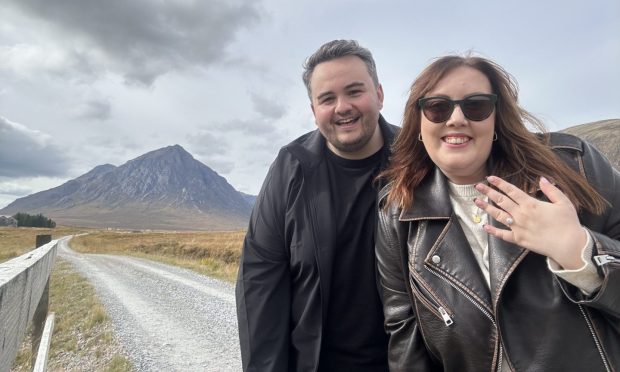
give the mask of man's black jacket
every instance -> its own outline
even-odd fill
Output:
[[[318,367],[323,326],[328,305],[335,236],[333,217],[335,213],[329,199],[327,172],[324,158],[326,142],[320,131],[316,130],[297,139],[281,149],[269,171],[255,204],[244,243],[236,289],[237,310],[242,358],[244,371],[266,372],[303,371],[316,371]],[[389,147],[398,129],[380,117],[379,122],[385,145]]]

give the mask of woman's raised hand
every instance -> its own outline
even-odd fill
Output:
[[[496,190],[485,184],[477,184],[476,189],[493,201],[495,206],[480,199],[474,201],[477,206],[488,213],[493,218],[508,227],[508,229],[500,229],[489,224],[483,226],[486,232],[499,238],[548,257],[555,261],[565,269],[577,269],[583,266],[581,252],[587,241],[587,233],[582,227],[578,219],[577,213],[571,201],[556,187],[542,176],[539,183],[541,191],[548,197],[549,202],[537,200],[510,183],[496,176],[488,176],[487,181],[499,190]]]

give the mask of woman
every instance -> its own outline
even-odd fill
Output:
[[[391,371],[611,371],[620,370],[620,174],[590,145],[566,134],[535,135],[527,129],[525,122],[542,131],[542,124],[517,105],[517,86],[511,76],[495,63],[479,57],[447,56],[432,62],[412,84],[400,134],[394,144],[391,165],[382,175],[388,183],[380,192],[380,213],[377,246],[387,330],[390,335],[389,354]]]

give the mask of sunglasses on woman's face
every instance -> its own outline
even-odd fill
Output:
[[[493,94],[475,94],[460,100],[454,100],[444,97],[427,97],[419,99],[418,104],[426,118],[433,123],[443,123],[450,119],[456,105],[459,105],[464,116],[468,119],[474,121],[481,121],[489,117],[494,110],[497,99],[497,95]]]

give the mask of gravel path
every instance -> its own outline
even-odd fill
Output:
[[[85,254],[78,254],[67,246],[68,238],[59,240],[58,253],[74,264],[75,268],[93,284],[111,319],[116,334],[137,371],[241,371],[241,366],[235,310],[234,289],[232,285],[188,270],[143,259],[124,256]]]

